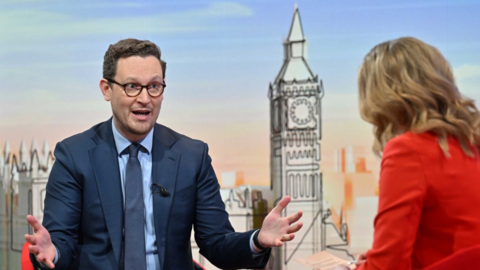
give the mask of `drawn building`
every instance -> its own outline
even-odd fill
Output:
[[[286,195],[290,195],[292,199],[290,204],[285,210],[284,215],[290,215],[302,209],[304,226],[302,230],[298,232],[294,240],[286,243],[280,248],[275,249],[272,254],[274,261],[273,269],[298,269],[299,264],[291,260],[295,257],[306,257],[323,249],[322,244],[322,175],[320,170],[321,112],[321,100],[324,93],[322,82],[312,71],[307,60],[307,42],[303,30],[298,8],[295,6],[293,18],[289,33],[283,44],[284,48],[284,61],[279,73],[269,88],[268,95],[270,100],[271,124],[271,187],[276,199],[275,204]]]
[[[330,172],[324,172],[323,190],[325,195],[324,200],[332,212],[341,211],[347,220],[349,232],[348,249],[349,253],[358,253],[363,252],[371,247],[373,240],[373,223],[378,207],[377,186],[377,182],[373,173],[367,168],[365,147],[361,146],[347,146],[336,149],[334,156],[335,158],[334,171]],[[326,242],[333,242],[336,236],[336,234],[327,232]],[[344,245],[345,249],[348,246]]]
[[[36,140],[33,140],[29,152],[26,145],[22,140],[17,156],[11,152],[10,143],[6,142],[2,153],[0,153],[0,269],[13,270],[21,269],[20,260],[22,248],[25,242],[24,235],[32,232],[31,226],[29,226],[25,218],[27,214],[32,214],[41,222],[43,219],[43,203],[45,195],[45,188],[53,160],[53,156],[46,140],[43,146],[43,150],[39,152]]]

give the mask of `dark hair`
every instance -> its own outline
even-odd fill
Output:
[[[166,66],[166,62],[161,59],[161,52],[158,46],[154,43],[150,41],[146,40],[139,40],[131,38],[121,40],[114,44],[110,45],[104,56],[103,69],[103,77],[106,78],[112,79],[116,76],[117,63],[120,58],[126,58],[132,56],[138,56],[142,57],[153,56],[157,58],[160,62],[162,68],[163,76],[165,79]]]

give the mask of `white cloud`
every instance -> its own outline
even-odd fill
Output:
[[[24,42],[34,42],[38,40],[48,40],[54,38],[62,39],[80,36],[84,37],[111,34],[118,34],[127,35],[131,33],[140,34],[165,33],[199,31],[211,30],[220,27],[217,20],[232,17],[243,17],[250,16],[254,13],[249,7],[233,2],[216,2],[202,8],[173,13],[159,13],[155,15],[143,16],[132,16],[126,15],[114,17],[104,17],[84,18],[81,12],[71,13],[63,13],[34,9],[15,9],[11,10],[5,9],[0,12],[0,39],[13,45],[18,45]]]
[[[478,106],[480,103],[480,66],[476,65],[466,64],[468,65],[463,65],[454,69],[454,73],[456,80],[457,85],[461,93],[470,98],[475,100]]]
[[[212,16],[231,17],[249,16],[253,15],[253,11],[249,8],[246,6],[237,3],[231,2],[215,2],[210,5],[210,6],[203,10],[200,14]],[[198,14],[198,11],[193,12]]]
[[[89,2],[83,1],[81,2],[75,3],[75,8],[93,9],[100,8],[110,8],[108,9],[117,8],[136,8],[149,7],[152,5],[150,4],[139,2],[97,2],[99,1]]]
[[[24,4],[28,4],[37,3],[41,1],[42,0],[2,0],[0,3],[0,5],[7,6],[5,5]]]
[[[466,64],[468,65],[463,65],[459,67],[455,68],[454,67],[454,72],[456,79],[460,80],[473,78],[475,77],[480,78],[480,66],[476,65],[470,65]]]

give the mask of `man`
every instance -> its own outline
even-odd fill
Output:
[[[156,123],[164,96],[166,63],[162,61],[160,51],[153,42],[127,39],[110,46],[105,55],[100,88],[105,100],[111,103],[113,115],[111,119],[57,144],[55,151],[56,161],[53,166],[47,186],[43,226],[32,216],[27,216],[27,220],[34,227],[34,234],[24,236],[30,244],[32,262],[42,269],[116,269],[167,270],[194,269],[191,252],[190,237],[192,224],[195,232],[195,239],[203,255],[219,268],[259,268],[265,265],[269,257],[270,247],[281,246],[283,241],[290,241],[302,226],[300,221],[301,212],[285,218],[280,217],[290,198],[286,196],[266,218],[260,230],[236,234],[229,223],[219,191],[219,186],[211,164],[207,145],[200,141],[191,139],[166,127]]]

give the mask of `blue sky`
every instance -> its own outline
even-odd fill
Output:
[[[17,145],[21,137],[28,141],[35,137],[40,140],[47,139],[52,143],[89,127],[108,118],[111,114],[98,89],[103,55],[109,44],[127,37],[152,40],[159,45],[168,64],[166,97],[159,121],[191,136],[210,142],[214,157],[227,162],[222,168],[238,168],[247,172],[262,168],[262,177],[267,177],[269,108],[267,96],[268,85],[277,75],[283,60],[282,40],[288,33],[293,13],[294,1],[239,1],[233,2],[197,1],[69,1],[1,0],[0,5],[0,80],[0,149],[6,139]],[[479,1],[359,1],[297,1],[308,45],[308,58],[311,68],[323,80],[325,88],[324,113],[325,126],[330,121],[344,121],[335,132],[344,134],[352,121],[359,122],[356,104],[356,73],[364,55],[377,43],[402,36],[415,36],[439,48],[454,68],[461,91],[478,100],[480,80],[480,35],[479,31],[480,5]],[[357,140],[336,136],[344,140],[344,144],[364,144],[367,136]],[[253,146],[244,150],[226,147],[246,142]],[[238,150],[239,160],[230,157],[230,152]],[[332,148],[343,142],[331,141]]]
[[[169,65],[168,78],[173,87],[179,82],[182,89],[188,89],[188,94],[200,98],[243,98],[247,95],[265,95],[268,83],[277,74],[282,58],[282,38],[287,34],[293,8],[293,1],[250,1],[228,2],[196,1],[144,1],[138,2],[114,1],[6,1],[1,4],[0,34],[2,38],[0,77],[9,89],[21,81],[35,91],[39,83],[51,84],[55,80],[90,88],[87,82],[96,82],[101,74],[101,60],[107,45],[119,39],[129,37],[151,39],[159,44]],[[480,13],[480,5],[474,1],[298,1],[305,32],[309,42],[309,60],[312,67],[335,92],[351,92],[355,85],[344,77],[354,74],[363,56],[372,46],[381,41],[407,35],[418,37],[438,47],[456,67],[479,62],[480,33],[476,30]],[[221,90],[204,89],[201,84],[213,81],[229,88]],[[75,98],[86,96],[81,92],[69,91],[68,97]],[[51,91],[59,91],[55,86],[50,86]],[[23,76],[28,76],[30,82],[25,82]],[[180,93],[179,88],[171,91]]]

